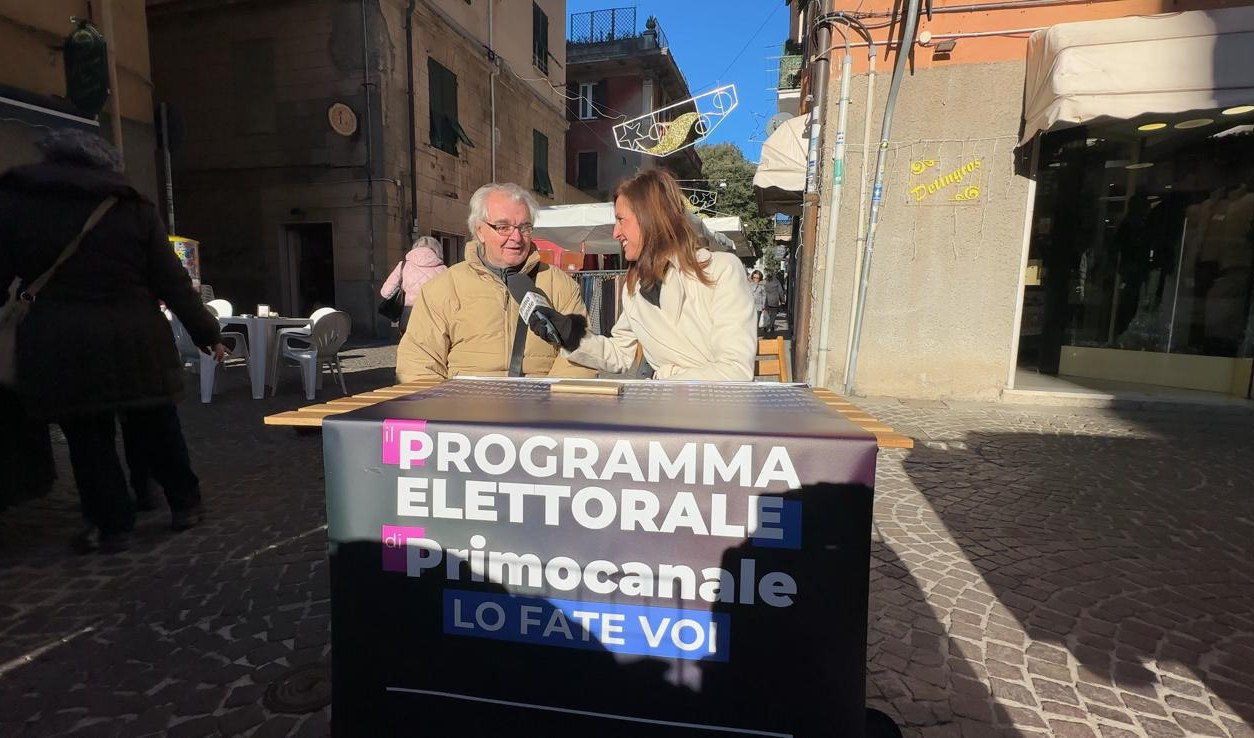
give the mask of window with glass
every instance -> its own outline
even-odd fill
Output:
[[[578,85],[578,100],[577,115],[579,119],[584,120],[596,119],[597,115],[594,105],[594,83],[583,82]]]
[[[576,163],[576,185],[579,189],[588,190],[595,190],[598,186],[598,155],[596,151],[578,152]]]
[[[547,15],[537,4],[533,3],[533,65],[547,75],[549,69],[549,28]]]
[[[1021,333],[1020,363],[1053,375],[1097,371],[1103,378],[1219,390],[1221,386],[1203,386],[1184,374],[1223,369],[1222,362],[1209,364],[1179,357],[1249,360],[1254,351],[1254,105],[1233,108],[1101,123],[1046,134],[1040,142],[1036,194]],[[1230,394],[1249,396],[1249,361],[1234,366]],[[1144,352],[1136,357],[1110,355],[1103,351]],[[1093,370],[1095,361],[1120,369]]]
[[[548,151],[549,145],[547,137],[538,131],[533,130],[533,190],[545,196],[552,195],[554,191],[548,171]]]

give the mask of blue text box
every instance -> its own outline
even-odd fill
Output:
[[[526,597],[450,589],[443,592],[444,634],[533,644],[670,658],[724,662],[729,661],[730,619],[729,614],[681,609]]]

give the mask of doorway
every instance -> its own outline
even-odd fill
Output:
[[[445,266],[451,266],[464,260],[465,240],[463,237],[453,234],[437,231],[433,231],[431,235],[440,242],[442,251],[441,255]]]
[[[320,307],[335,307],[335,273],[333,251],[332,223],[314,223],[285,224],[281,258],[281,276],[284,314],[294,316],[307,316]]]

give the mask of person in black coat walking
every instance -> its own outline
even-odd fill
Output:
[[[76,550],[124,550],[129,544],[136,513],[115,447],[116,420],[126,422],[153,476],[164,488],[176,531],[198,524],[202,516],[199,481],[192,469],[176,408],[183,391],[183,370],[170,325],[158,306],[161,300],[182,322],[198,346],[220,359],[225,355],[217,320],[205,307],[171,248],[156,207],[137,192],[120,172],[121,159],[116,149],[95,134],[72,130],[53,133],[40,142],[44,162],[15,167],[0,176],[0,284],[7,285],[16,277],[32,282],[53,263],[101,202],[112,195],[118,199],[39,294],[17,332],[17,392],[32,418],[59,423],[68,443],[72,466],[88,528],[73,539]]]

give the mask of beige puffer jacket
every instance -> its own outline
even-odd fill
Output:
[[[427,283],[418,294],[397,353],[397,378],[401,383],[429,377],[445,379],[460,375],[507,376],[515,332],[519,323],[519,306],[509,293],[505,283],[480,260],[478,243],[472,242],[466,245],[466,260],[453,266]],[[577,283],[563,272],[539,261],[539,252],[534,251],[523,266],[559,313],[587,315]],[[597,371],[574,364],[559,356],[556,348],[529,332],[524,348],[523,375],[528,376],[594,377]]]

